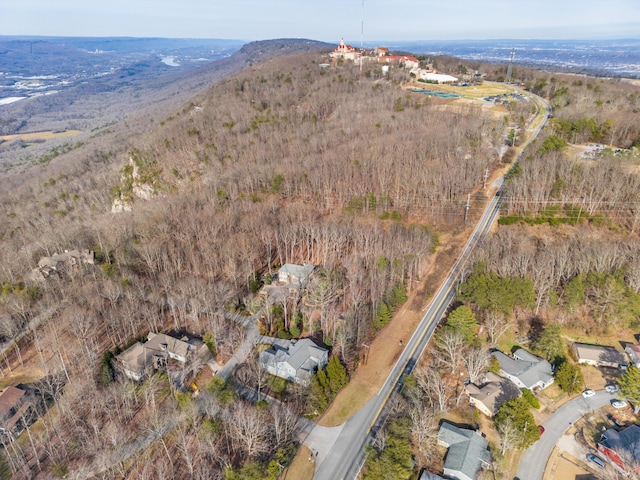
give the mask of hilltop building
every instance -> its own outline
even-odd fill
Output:
[[[354,61],[359,60],[361,56],[360,52],[354,47],[345,43],[343,38],[340,43],[330,54],[331,58],[336,59],[342,59]]]

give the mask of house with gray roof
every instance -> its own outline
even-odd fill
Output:
[[[491,372],[487,372],[478,384],[469,383],[465,387],[465,392],[469,397],[470,404],[474,406],[484,414],[490,418],[494,416],[502,405],[506,402],[521,395],[519,388],[513,382],[506,378],[501,377]]]
[[[313,375],[317,370],[326,366],[328,362],[328,350],[318,346],[311,340],[306,338],[305,339],[284,341],[280,340],[272,342],[271,348],[263,351],[260,355],[260,362],[263,368],[269,373],[275,376],[304,385],[308,385]]]
[[[439,428],[437,440],[438,445],[448,448],[444,463],[444,472],[445,478],[456,480],[476,480],[480,469],[489,467],[491,460],[491,453],[487,450],[488,442],[479,432],[473,430],[461,428],[447,422],[443,422]]]
[[[629,355],[632,364],[639,368],[640,368],[640,345],[636,344],[627,344],[625,348],[625,352]]]
[[[595,345],[575,342],[573,347],[578,363],[583,364],[587,364],[599,367],[625,368],[628,364],[628,360],[623,352],[611,346]]]
[[[305,287],[310,275],[314,269],[314,265],[308,264],[300,265],[287,263],[280,268],[278,272],[278,281],[279,283],[288,285],[293,288],[303,288]]]
[[[536,356],[519,347],[513,354],[512,358],[499,351],[494,351],[492,354],[498,361],[500,365],[500,375],[511,380],[514,384],[520,388],[526,388],[530,390],[538,389],[542,390],[550,386],[554,381],[552,365],[546,360]]]

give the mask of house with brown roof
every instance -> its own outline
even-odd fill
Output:
[[[511,380],[499,376],[491,372],[487,372],[481,380],[478,385],[470,383],[465,386],[465,391],[469,398],[469,402],[485,415],[491,418],[496,414],[501,406],[506,402],[521,395],[520,391]]]
[[[74,249],[72,250],[66,250],[62,253],[55,254],[48,257],[41,257],[38,263],[38,267],[32,270],[30,278],[34,281],[44,281],[53,275],[70,274],[77,269],[83,264],[95,265],[95,252],[87,249]]]
[[[146,374],[150,374],[154,370],[165,370],[168,359],[172,359],[184,364],[191,358],[192,353],[195,349],[194,346],[187,342],[185,337],[180,339],[164,334],[158,334],[150,332],[145,343],[137,342],[129,348],[120,354],[116,356],[116,360],[122,369],[123,373],[129,378],[136,381],[140,381]]]
[[[15,386],[9,386],[0,393],[0,433],[8,436],[10,440],[16,435],[20,433],[32,414],[33,406],[26,391]]]
[[[628,361],[623,352],[614,347],[581,343],[575,342],[573,347],[578,363],[591,365],[599,367],[623,368],[628,365]]]

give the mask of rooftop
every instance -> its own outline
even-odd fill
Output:
[[[482,467],[484,463],[488,463],[492,460],[490,453],[487,449],[488,445],[488,441],[477,432],[473,430],[461,428],[447,422],[443,422],[440,427],[438,434],[438,442],[448,448],[448,452],[445,459],[444,466],[446,469],[459,471],[471,478],[475,478]]]
[[[492,355],[499,361],[501,369],[506,373],[511,376],[517,377],[527,388],[532,388],[540,381],[546,383],[553,378],[553,373],[551,365],[548,361],[534,355],[521,348],[515,351],[512,358],[499,351],[492,352]]]
[[[576,350],[577,355],[579,359],[591,360],[600,363],[615,363],[622,364],[627,363],[627,359],[624,353],[614,347],[588,344],[582,343],[574,343],[574,347]]]

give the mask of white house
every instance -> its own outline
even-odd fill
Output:
[[[318,346],[311,340],[306,338],[298,340],[283,340],[275,339],[270,349],[264,350],[260,355],[260,362],[263,368],[269,373],[275,376],[304,385],[308,384],[313,374],[319,369],[327,365],[328,359],[328,350]]]
[[[308,264],[300,265],[287,263],[280,268],[278,272],[278,282],[282,284],[286,284],[296,288],[303,288],[306,284],[310,275],[314,269],[314,265]]]
[[[554,383],[553,370],[551,364],[546,360],[536,356],[519,347],[513,354],[512,358],[499,351],[491,353],[498,361],[500,365],[500,375],[509,379],[520,388],[535,389],[544,389]]]
[[[136,343],[116,357],[116,359],[122,368],[122,370],[127,377],[135,381],[140,381],[144,376],[147,370],[147,363],[143,345],[139,342]]]
[[[573,346],[577,361],[581,364],[586,364],[601,367],[609,367],[616,368],[625,367],[628,363],[624,353],[614,347],[608,346],[594,345],[576,342]]]

